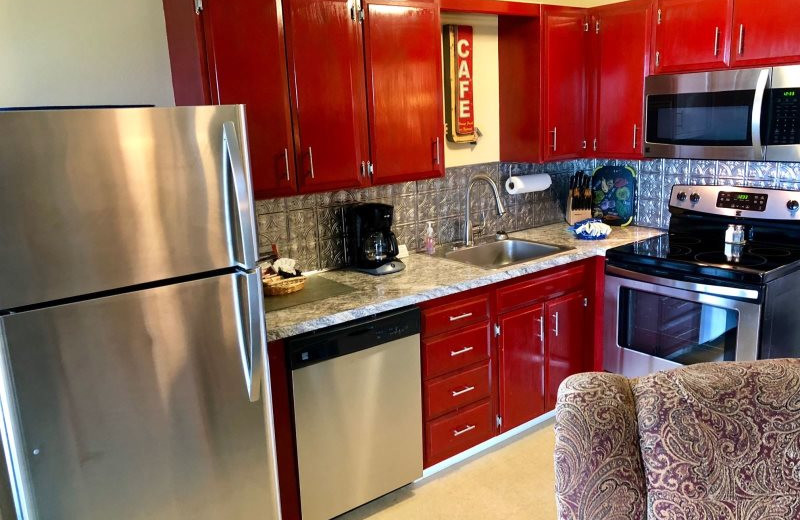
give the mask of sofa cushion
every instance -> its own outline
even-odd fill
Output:
[[[645,504],[645,487],[637,437],[635,410],[629,383],[623,376],[604,373],[585,373],[571,376],[562,383],[559,389],[555,424],[556,444],[555,456],[558,515],[561,520],[636,520],[644,518]]]
[[[771,360],[758,362],[714,363],[688,366],[678,370],[653,374],[631,381],[637,416],[639,439],[647,487],[648,519],[702,519],[739,520],[800,518],[800,360]]]

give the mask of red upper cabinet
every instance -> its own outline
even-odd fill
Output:
[[[280,2],[265,2],[258,0],[240,0],[232,3],[207,2],[203,19],[210,76],[211,101],[216,104],[246,104],[246,111],[253,186],[255,198],[292,194],[296,191],[295,154],[292,132],[287,72],[285,58],[275,59],[286,55],[281,21]]]
[[[386,4],[369,1],[365,6],[365,41],[371,157],[374,183],[381,184],[443,176],[441,39],[438,10],[429,3]]]
[[[601,157],[637,158],[642,156],[643,97],[644,81],[647,71],[647,58],[649,43],[650,2],[635,1],[615,4],[594,9],[590,31],[591,50],[590,111],[590,148]]]
[[[588,29],[588,15],[585,9],[545,6],[542,13],[543,38],[542,47],[543,51],[542,100],[544,104],[543,153],[544,160],[567,159],[581,157],[586,147],[586,48]]]
[[[783,0],[779,2],[767,2],[756,0],[734,0],[733,33],[731,40],[731,65],[736,66],[747,66],[793,62],[800,62],[800,39],[797,32],[800,27],[800,0]]]
[[[179,106],[205,105],[211,102],[205,44],[201,17],[196,12],[192,3],[185,0],[163,0],[163,8],[165,21],[175,103]]]
[[[545,407],[548,412],[555,407],[558,388],[562,381],[573,374],[592,369],[594,353],[588,309],[588,301],[583,292],[575,292],[549,302],[545,305],[545,310],[547,326],[546,373]]]
[[[284,9],[290,72],[293,82],[298,181],[302,192],[320,191],[359,186],[367,182],[366,169],[361,163],[368,161],[363,52],[360,22],[351,2],[346,0],[285,0]]]
[[[500,380],[499,394],[500,398],[499,407],[503,432],[516,427],[544,413],[544,367],[545,357],[543,336],[545,327],[542,303],[525,307],[519,310],[503,314],[498,319],[501,332],[498,347]]]
[[[722,68],[729,64],[729,51],[731,15],[734,0],[659,0],[657,4],[655,48],[653,49],[654,69],[656,73],[667,73]]]

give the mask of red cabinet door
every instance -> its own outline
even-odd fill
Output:
[[[594,351],[592,341],[590,316],[587,311],[588,300],[582,292],[575,292],[548,302],[545,306],[545,310],[547,330],[545,407],[547,412],[555,408],[558,388],[561,382],[570,375],[592,369]]]
[[[544,325],[543,305],[539,304],[501,315],[499,321],[501,331],[498,348],[500,378],[499,378],[500,414],[502,418],[502,430],[506,431],[538,416],[544,412],[544,347],[542,337]]]
[[[593,109],[591,115],[591,148],[600,157],[639,158],[642,154],[643,94],[647,63],[650,11],[649,2],[625,2],[595,9],[594,22],[591,33],[593,57],[592,63],[593,91]]]
[[[736,0],[734,4],[733,33],[731,40],[731,66],[748,66],[794,62],[800,61],[800,39],[797,32],[800,27],[800,0],[784,0],[774,3],[752,0]]]
[[[579,157],[583,154],[586,143],[586,74],[586,42],[588,18],[585,9],[549,7],[543,9],[543,43],[544,61],[543,65],[544,103],[543,156],[545,160],[566,159]]]
[[[282,17],[278,10],[280,3],[255,0],[241,0],[233,3],[207,2],[203,14],[212,98],[214,104],[246,104],[249,149],[255,198],[261,198],[291,194],[296,191],[295,166],[295,154],[293,142]]]
[[[286,18],[287,44],[291,75],[293,79],[298,178],[300,189],[304,193],[360,186],[367,182],[361,163],[367,159],[366,112],[361,22],[351,9],[352,3],[346,0],[285,0],[284,11]]]
[[[668,73],[726,67],[729,62],[730,23],[733,4],[733,0],[659,0],[656,16],[656,43],[654,51],[655,73]]]
[[[365,33],[371,156],[374,184],[381,184],[415,180],[443,175],[441,39],[438,9],[429,4],[389,5],[371,2],[366,4]]]

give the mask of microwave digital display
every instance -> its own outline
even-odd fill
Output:
[[[767,193],[756,193],[734,192],[721,191],[718,195],[716,206],[720,208],[735,209],[751,211],[757,211],[761,212],[765,211],[768,198]]]

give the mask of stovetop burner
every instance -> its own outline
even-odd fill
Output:
[[[738,255],[732,254],[728,255],[720,252],[713,251],[695,254],[694,259],[700,262],[713,264],[737,266],[754,267],[762,265],[767,263],[767,259],[762,256],[755,255],[748,252]]]

